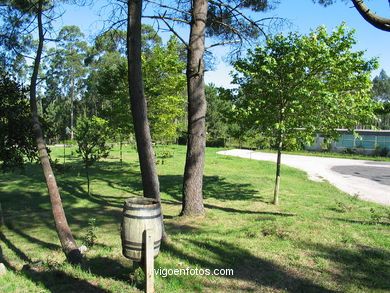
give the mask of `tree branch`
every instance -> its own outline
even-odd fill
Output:
[[[370,10],[365,4],[363,0],[352,0],[353,3],[355,7],[364,19],[372,25],[379,29],[383,30],[384,31],[390,31],[390,19],[379,16]]]
[[[239,39],[241,40],[234,40],[221,42],[213,44],[205,48],[207,50],[213,47],[224,45],[229,44],[235,43],[239,43],[243,40]]]
[[[164,17],[164,19],[173,20],[171,21],[176,21],[188,24],[190,24],[190,21],[184,20],[184,19],[169,17]],[[162,19],[161,16],[142,16],[143,18],[156,19]]]
[[[165,15],[163,16],[160,15],[161,19],[166,25],[169,29],[175,36],[179,38],[179,40],[186,46],[187,50],[189,47],[188,43],[181,37],[165,19]]]
[[[145,2],[151,3],[159,6],[163,8],[165,8],[173,10],[177,12],[178,12],[192,16],[190,15],[192,14],[188,12],[177,8],[171,7],[173,6],[168,6],[161,3],[156,2],[151,0],[145,0]]]

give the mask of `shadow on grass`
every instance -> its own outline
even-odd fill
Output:
[[[68,165],[72,167],[64,174],[58,174],[57,179],[60,189],[64,207],[67,214],[74,216],[73,207],[81,201],[89,202],[98,207],[122,210],[124,199],[133,195],[142,195],[142,185],[139,171],[132,170],[132,164],[127,163],[123,163],[123,167],[119,167],[119,162],[99,162],[91,168],[92,190],[94,190],[94,181],[104,182],[109,187],[122,192],[124,196],[113,196],[100,191],[93,192],[92,196],[88,196],[86,190],[86,179],[84,175],[85,170],[82,164],[73,162]],[[8,192],[2,201],[5,213],[13,214],[16,212],[20,213],[43,212],[50,212],[50,203],[47,194],[40,166],[31,164],[27,166],[25,174],[17,174],[9,173],[5,175],[4,182],[8,182],[16,187],[12,191]],[[219,176],[204,176],[204,197],[217,199],[222,201],[227,200],[262,200],[258,196],[258,191],[253,188],[251,184],[247,184],[233,183]],[[182,175],[164,175],[159,177],[160,179],[161,192],[165,192],[175,200],[181,201]],[[42,192],[30,191],[26,191],[25,187],[33,184],[37,184],[37,188],[42,188]],[[222,208],[216,206],[208,205],[209,208]],[[226,209],[227,212],[234,212],[233,209]],[[235,212],[247,212],[242,209]],[[90,217],[94,217],[91,213]]]
[[[53,293],[72,293],[76,292],[89,293],[107,293],[111,292],[98,287],[84,280],[79,279],[69,275],[62,271],[58,270],[49,270],[49,271],[34,269],[25,269],[21,271],[24,276],[37,283],[43,284],[46,289]]]
[[[267,212],[263,211],[245,210],[227,207],[204,203],[204,207],[210,209],[217,209],[224,212],[230,213],[251,214],[263,215],[282,216],[288,217],[291,216],[296,216],[296,214],[277,212]],[[161,201],[162,204],[175,205],[182,205],[181,201],[175,201],[163,199]],[[164,214],[164,218],[166,219],[175,218],[172,216],[165,216]]]
[[[0,239],[4,244],[5,245],[16,254],[18,258],[19,258],[25,262],[30,263],[31,261],[31,259],[22,251],[11,242],[0,230]],[[4,256],[3,257],[5,260]]]
[[[41,240],[26,233],[17,228],[16,229],[12,223],[6,223],[6,227],[11,231],[17,234],[25,239],[29,242],[37,244],[44,248],[50,249],[51,250],[55,250],[61,248],[60,246],[55,244],[46,242]]]
[[[254,189],[252,185],[250,184],[231,183],[224,178],[219,176],[204,176],[203,181],[203,189],[204,199],[211,198],[222,200],[259,200],[259,197],[255,197],[258,193],[258,191]],[[161,191],[166,193],[176,200],[181,201],[182,193],[181,195],[183,175],[163,175],[159,176],[160,182],[160,187]]]
[[[326,219],[339,221],[348,223],[364,225],[369,225],[374,226],[378,225],[385,226],[390,226],[390,223],[388,222],[383,222],[379,221],[375,222],[376,221],[372,221],[366,220],[368,221],[360,220],[355,220],[339,218],[325,217]]]
[[[105,257],[96,257],[94,258],[87,259],[86,265],[86,269],[92,273],[92,274],[100,276],[106,278],[110,278],[127,282],[129,281],[129,275],[133,270],[132,261],[126,259],[122,257],[123,261],[121,261]]]
[[[193,267],[198,266],[204,269],[209,268],[212,272],[214,269],[229,268],[234,269],[234,276],[227,276],[223,277],[249,282],[254,282],[257,286],[278,289],[293,293],[304,292],[337,292],[310,281],[311,276],[301,277],[296,274],[292,274],[273,262],[254,256],[250,251],[229,242],[209,240],[205,241],[195,240],[183,240],[179,243],[191,253],[184,251],[173,244],[164,244],[162,250],[183,261],[188,261]],[[383,249],[373,248],[368,246],[358,245],[351,249],[314,243],[298,243],[309,253],[336,263],[327,269],[313,267],[309,270],[321,274],[326,273],[332,281],[341,284],[345,288],[354,287],[352,288],[390,290],[390,280],[387,275],[390,268],[390,252]],[[171,276],[171,278],[180,278],[180,276]],[[203,284],[206,288],[209,284]],[[207,257],[200,257],[207,254]]]
[[[41,267],[30,267],[31,259],[27,255],[9,240],[4,234],[0,232],[0,240],[22,260],[28,264],[24,266],[22,270],[18,271],[11,263],[7,261],[6,257],[2,256],[0,260],[3,262],[8,269],[15,272],[36,283],[41,284],[49,291],[55,293],[71,293],[75,292],[96,293],[108,293],[111,291],[104,290],[84,280],[79,279],[69,275],[62,271],[58,270],[48,270]]]
[[[378,289],[390,291],[390,279],[388,274],[390,270],[390,251],[383,249],[371,247],[366,245],[354,244],[351,248],[347,248],[330,246],[318,243],[303,243],[303,246],[315,256],[330,260],[336,263],[338,267],[338,270],[336,274],[331,267],[328,272],[329,274],[333,274],[334,278],[339,280],[340,283],[349,284],[353,285],[358,288],[362,286],[366,287],[368,289]]]
[[[234,269],[234,276],[225,276],[226,279],[234,279],[256,284],[258,286],[284,290],[287,292],[320,292],[333,293],[337,291],[327,289],[314,283],[310,280],[298,277],[293,275],[274,263],[255,256],[248,251],[231,243],[224,241],[220,241],[216,242],[212,241],[203,242],[195,240],[186,240],[191,247],[195,246],[198,251],[204,250],[206,255],[212,253],[213,257],[206,258],[195,257],[193,253],[188,254],[171,244],[165,244],[162,250],[184,261],[188,261],[193,266],[199,266],[203,269],[210,269],[211,273],[216,269]],[[169,276],[172,278],[180,278],[180,276]],[[248,290],[253,292],[253,288]],[[209,285],[204,284],[205,288]],[[196,255],[202,255],[200,252]]]

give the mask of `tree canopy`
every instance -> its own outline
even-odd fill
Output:
[[[284,142],[288,139],[293,138],[304,143],[312,143],[318,131],[327,137],[336,138],[339,134],[336,128],[345,128],[353,130],[357,123],[366,124],[371,122],[375,117],[374,113],[377,103],[373,102],[370,93],[371,85],[370,74],[373,69],[378,68],[376,59],[364,59],[364,51],[354,51],[352,46],[356,43],[353,31],[349,30],[342,24],[329,34],[325,27],[320,27],[307,36],[291,33],[286,36],[279,34],[267,40],[266,45],[257,47],[253,50],[249,50],[246,58],[239,60],[233,64],[237,72],[233,75],[234,83],[241,85],[234,99],[234,107],[244,116],[247,123],[255,126],[264,133],[277,138],[277,146],[279,154],[278,169],[280,164],[280,154]],[[275,192],[275,204],[277,201],[277,186]]]
[[[38,158],[37,155],[37,148],[34,141],[34,136],[32,130],[32,125],[30,107],[29,102],[21,86],[4,73],[0,72],[0,160],[2,169],[8,169],[18,167],[22,167],[26,159],[31,161]]]

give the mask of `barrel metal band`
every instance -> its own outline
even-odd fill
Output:
[[[145,247],[139,248],[141,247],[131,247],[126,245],[125,248],[126,249],[134,251],[144,251],[145,249]],[[160,246],[161,245],[156,245],[155,244],[154,249],[158,249]]]
[[[161,213],[159,213],[159,214],[151,216],[137,216],[125,214],[123,216],[128,218],[139,219],[152,219],[161,217]]]
[[[137,246],[140,247],[144,245],[143,243],[135,242],[124,240],[124,244],[127,245]],[[159,241],[155,241],[154,244],[155,245],[159,245],[161,241],[162,240],[157,240]]]
[[[137,258],[129,256],[124,256],[127,258],[134,261],[138,262],[142,260],[142,258]],[[155,254],[154,259],[156,259],[158,255],[156,255]]]
[[[148,210],[159,209],[159,206],[157,205],[153,206],[147,207],[131,207],[125,206],[124,209],[127,210],[135,210],[133,211]]]

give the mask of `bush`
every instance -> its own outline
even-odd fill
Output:
[[[209,147],[225,147],[225,138],[208,138],[206,141],[206,146]]]
[[[377,157],[387,157],[389,154],[389,149],[386,147],[380,147],[377,145],[376,144],[375,149],[373,155]]]

